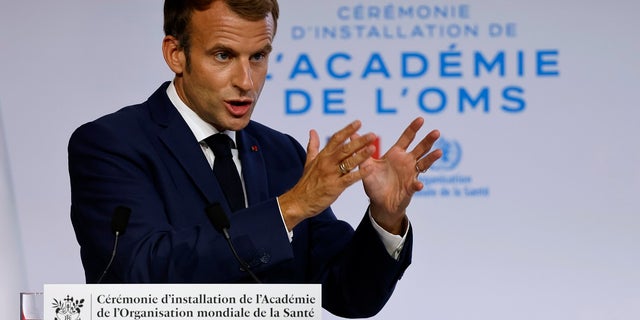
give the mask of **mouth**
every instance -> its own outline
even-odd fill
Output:
[[[251,107],[253,104],[253,100],[251,99],[231,99],[229,100],[225,100],[228,109],[232,115],[240,117],[240,116],[244,116],[246,113],[250,111]]]

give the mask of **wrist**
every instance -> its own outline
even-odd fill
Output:
[[[397,213],[392,213],[381,210],[373,204],[371,203],[369,207],[370,212],[372,217],[379,226],[388,232],[397,235],[403,235],[406,231],[408,227],[408,218],[405,211]]]
[[[303,211],[300,206],[296,200],[296,197],[291,195],[290,192],[288,192],[278,197],[278,201],[280,208],[281,213],[285,223],[287,230],[290,231],[299,223],[304,220],[303,215]]]

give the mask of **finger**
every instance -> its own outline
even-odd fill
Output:
[[[413,183],[412,185],[413,189],[414,192],[418,192],[422,190],[424,188],[424,184],[420,181],[416,179]]]
[[[358,167],[375,153],[376,147],[371,143],[376,140],[376,135],[370,134],[372,137],[364,137],[355,132],[349,139],[354,152],[346,144],[344,147],[343,156],[348,155],[342,159],[339,165],[342,164],[347,173]],[[361,179],[363,175],[359,175],[355,177],[351,176],[346,178],[352,183]],[[342,172],[341,168],[339,167],[339,171],[342,177],[346,174]]]
[[[354,154],[355,158],[354,157],[353,162],[348,162],[349,166],[353,163],[354,170],[357,167],[362,177],[366,176],[368,172],[366,169],[362,167],[363,163],[369,159],[373,156],[377,150],[377,146],[370,144],[366,147],[370,150],[365,150],[363,149],[361,154]],[[355,140],[361,137],[358,133],[354,133],[350,138],[351,141]],[[374,141],[378,138],[376,136],[373,141]]]
[[[424,172],[430,168],[433,164],[436,161],[442,157],[443,153],[441,149],[437,149],[429,153],[424,157],[416,162],[416,169],[420,169],[418,173],[423,172]]]
[[[344,188],[346,188],[363,179],[363,177],[367,174],[363,174],[363,170],[354,170],[356,171],[351,171],[341,176],[339,180],[338,180]]]
[[[376,139],[376,135],[372,133],[368,133],[361,136],[357,134],[351,135],[349,143],[344,143],[336,152],[336,156],[335,156],[338,161],[343,161],[352,157],[357,153],[361,151],[365,148],[371,145]]]
[[[347,157],[342,160],[341,162],[346,170],[346,171],[350,171],[356,168],[362,163],[371,157],[376,150],[376,146],[369,144]]]
[[[319,152],[319,136],[317,132],[317,131],[312,129],[309,133],[309,141],[307,147],[307,156],[305,166],[310,163],[313,159],[315,159]]]
[[[361,126],[361,122],[359,120],[355,120],[346,126],[342,129],[333,134],[326,145],[325,149],[330,150],[335,150],[342,147],[345,143],[348,138],[359,130]]]
[[[394,145],[404,150],[406,150],[414,139],[418,131],[424,123],[424,119],[422,117],[418,117],[411,122],[403,132]]]
[[[438,140],[440,136],[440,132],[436,129],[437,130],[433,130],[426,135],[416,146],[410,153],[417,159],[421,158],[433,147],[434,143]]]

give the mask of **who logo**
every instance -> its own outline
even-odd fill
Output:
[[[462,156],[462,149],[460,143],[456,140],[440,137],[436,142],[433,147],[433,149],[441,149],[444,155],[430,167],[430,170],[435,171],[451,171],[457,168],[461,160]]]

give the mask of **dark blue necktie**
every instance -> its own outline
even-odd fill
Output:
[[[212,150],[215,156],[213,171],[218,181],[221,186],[232,211],[236,211],[245,207],[244,194],[240,177],[232,157],[231,148],[235,147],[234,143],[230,137],[225,134],[219,133],[206,138],[205,141]]]

